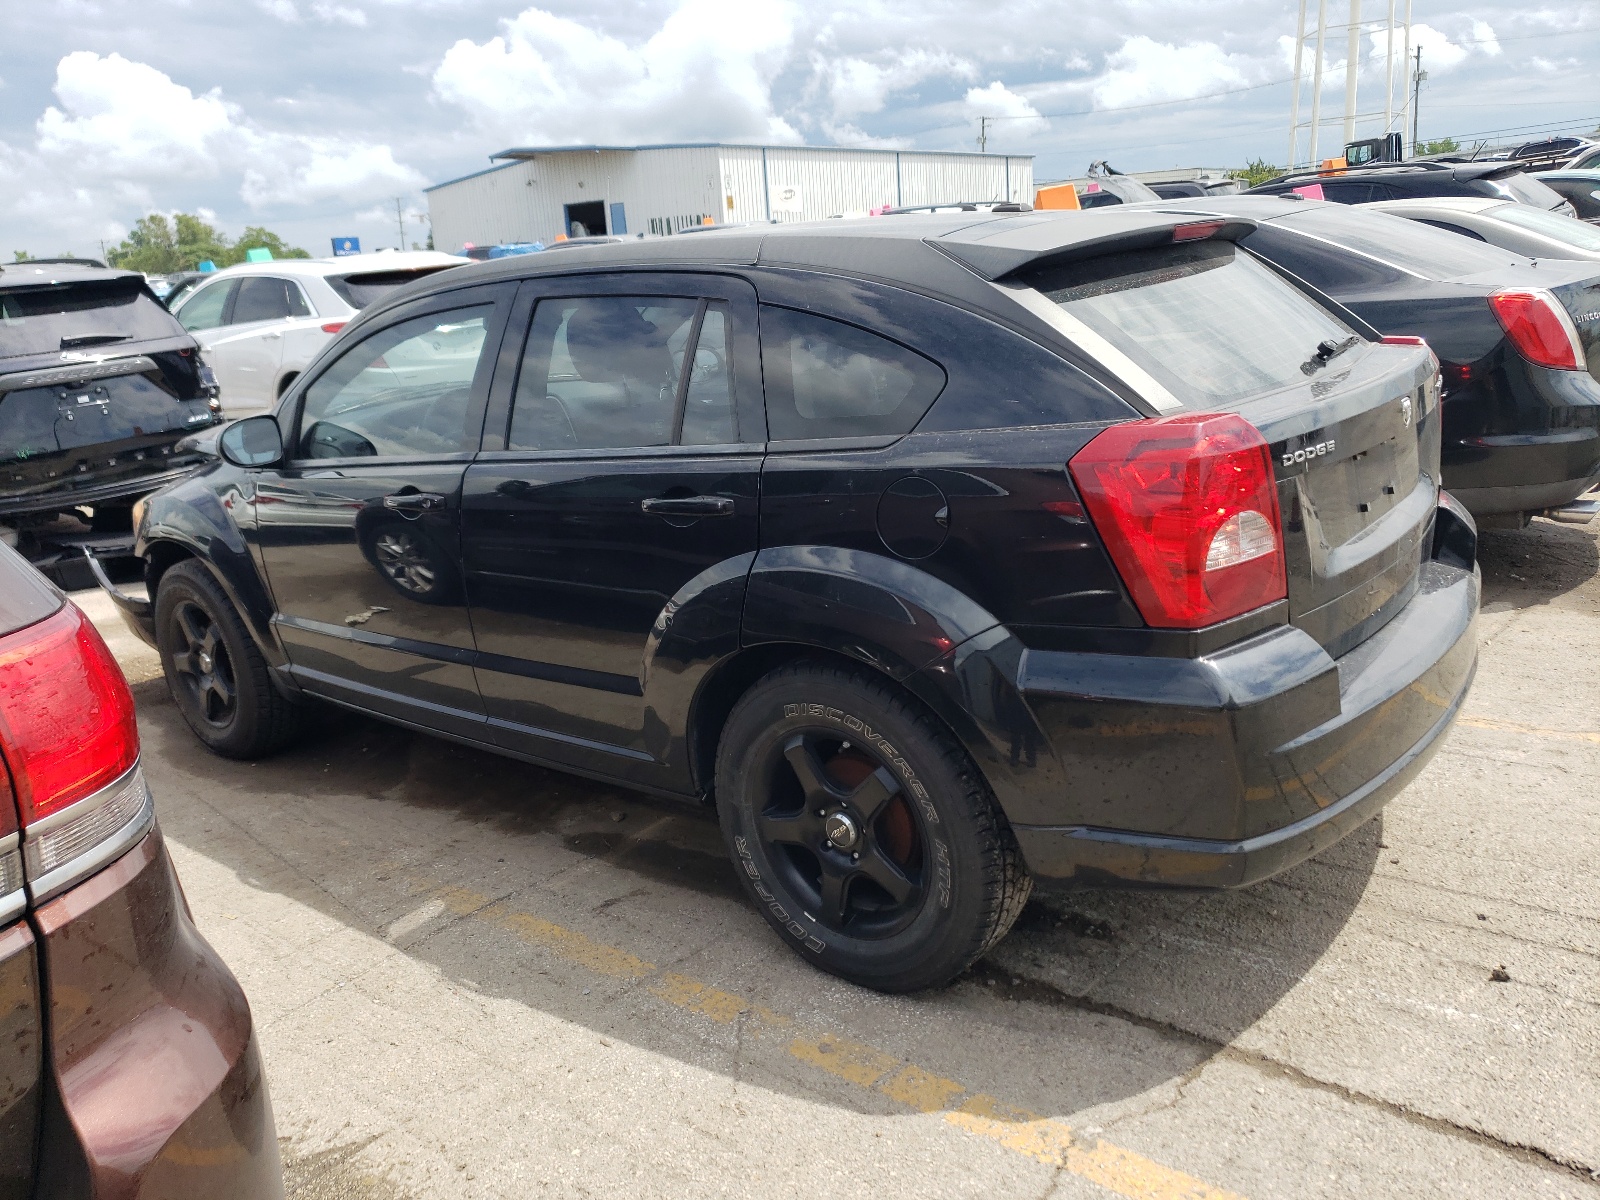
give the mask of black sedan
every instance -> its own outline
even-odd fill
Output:
[[[1375,163],[1358,168],[1309,169],[1280,176],[1248,190],[1251,195],[1301,195],[1307,198],[1347,204],[1422,197],[1477,196],[1516,201],[1573,216],[1571,206],[1561,194],[1526,173],[1524,164],[1501,161],[1470,163],[1422,161]]]
[[[1185,203],[1183,212],[1254,220],[1260,226],[1243,240],[1248,248],[1344,305],[1384,334],[1423,336],[1439,357],[1443,378],[1443,483],[1475,516],[1502,524],[1522,525],[1532,514],[1563,508],[1600,479],[1600,267],[1593,263],[1526,259],[1485,243],[1382,212],[1303,200],[1247,196]]]
[[[508,259],[404,289],[365,310],[268,414],[226,428],[216,465],[150,499],[137,535],[151,603],[119,597],[135,628],[158,647],[177,706],[203,743],[231,757],[264,755],[295,736],[317,698],[508,755],[715,807],[742,885],[781,939],[817,966],[873,987],[906,991],[952,979],[1007,931],[1034,885],[1241,886],[1283,870],[1361,825],[1421,769],[1459,708],[1474,670],[1478,589],[1473,522],[1438,486],[1437,362],[1417,339],[1380,342],[1240,248],[1255,224],[1122,209],[1095,213],[948,214],[768,227]]]

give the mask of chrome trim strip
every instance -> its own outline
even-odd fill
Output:
[[[1051,301],[1036,289],[1019,283],[990,283],[996,288],[1046,323],[1097,361],[1137,394],[1156,411],[1164,415],[1182,411],[1184,406],[1167,388],[1104,337]]]
[[[86,797],[27,826],[22,839],[25,844],[38,841],[46,834],[98,808],[118,794],[141,769],[142,756],[129,770],[109,784]]]
[[[154,825],[153,797],[140,772],[140,763],[136,762],[131,769],[107,787],[35,823],[24,831],[23,848],[25,870],[31,857],[26,851],[50,833],[89,815],[122,792],[136,778],[143,791],[143,799],[133,818],[112,834],[69,861],[27,882],[27,893],[33,904],[37,905],[81,881],[119,857],[138,842]]]
[[[19,888],[12,892],[0,897],[0,924],[6,924],[21,916],[26,911],[28,900],[25,889]]]
[[[6,854],[17,849],[20,844],[21,836],[17,831],[0,838],[0,858]]]
[[[116,358],[90,357],[63,366],[0,374],[0,393],[56,384],[86,382],[123,375],[148,373],[158,369],[157,364],[146,354]]]

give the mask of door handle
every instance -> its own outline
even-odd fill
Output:
[[[646,513],[664,516],[732,516],[735,508],[735,501],[729,497],[701,495],[702,496],[649,498],[641,501],[641,509]]]
[[[441,494],[422,492],[404,492],[383,496],[383,504],[385,508],[407,512],[415,512],[428,511],[444,505],[448,497]]]
[[[270,331],[262,335],[268,339],[276,339],[281,338],[282,335],[280,331]]]

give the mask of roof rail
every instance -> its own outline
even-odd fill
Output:
[[[1420,170],[1449,171],[1457,164],[1423,160],[1409,160],[1402,162],[1374,162],[1356,166],[1304,168],[1286,172],[1267,182],[1274,183],[1300,178],[1315,178],[1379,170],[1410,169]]]

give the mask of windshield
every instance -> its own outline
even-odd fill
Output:
[[[1320,351],[1343,366],[1362,353],[1362,344],[1342,322],[1231,242],[1207,241],[1184,246],[1109,256],[1036,273],[1025,281],[1124,352],[1191,408],[1205,409],[1308,381],[1323,365],[1313,361]]]
[[[1321,238],[1423,277],[1436,280],[1454,279],[1513,264],[1526,265],[1526,259],[1476,240],[1369,208],[1329,204],[1312,204],[1273,223]]]
[[[1586,251],[1600,252],[1600,228],[1578,219],[1534,208],[1530,205],[1511,203],[1489,210],[1494,219]]]
[[[124,342],[163,339],[182,335],[183,331],[171,315],[145,290],[139,278],[73,282],[7,291],[0,288],[0,358],[74,350],[86,352],[115,347]]]
[[[442,270],[449,269],[448,265],[403,270],[397,270],[327,277],[327,282],[340,297],[354,309],[362,309],[395,289]]]

